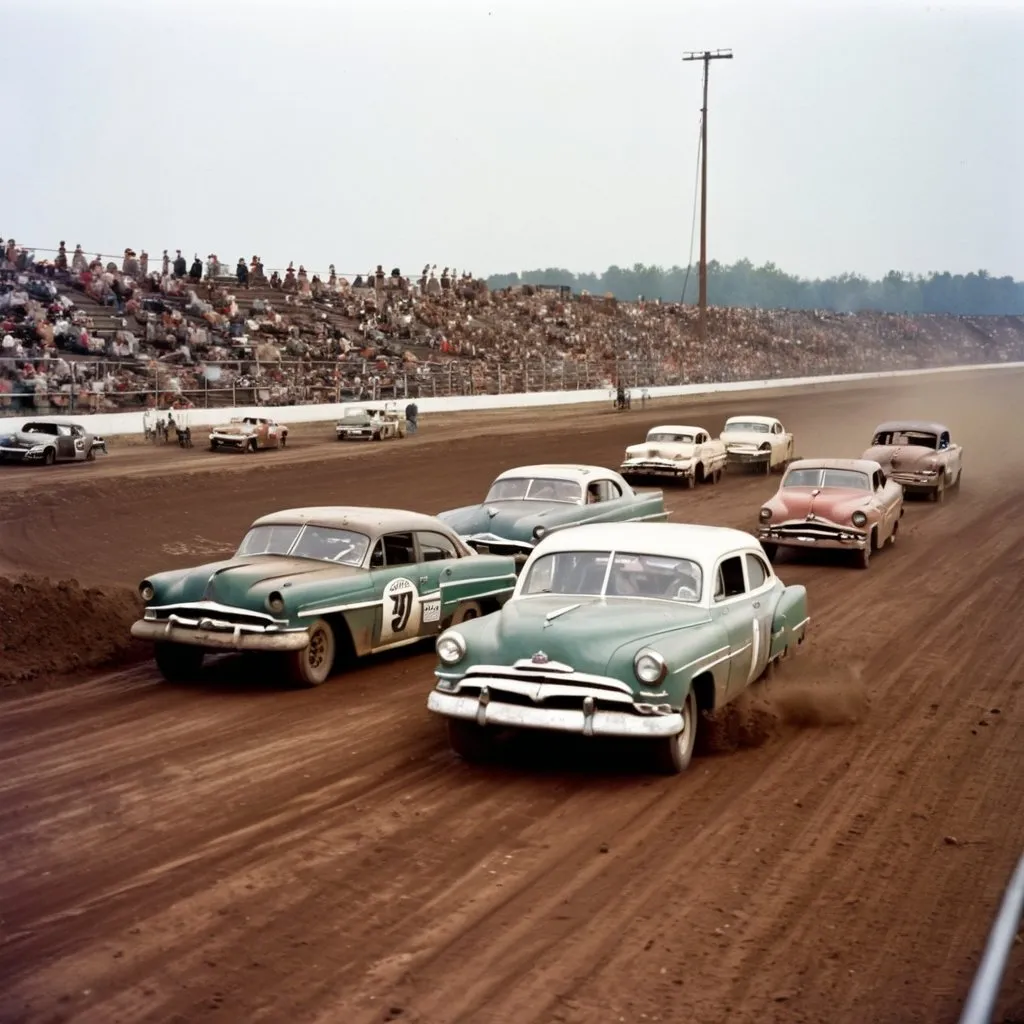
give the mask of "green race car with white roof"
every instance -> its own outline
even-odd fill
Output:
[[[515,589],[515,565],[509,557],[479,555],[437,518],[409,511],[355,506],[290,509],[263,516],[252,524],[233,557],[226,560],[152,575],[139,585],[145,615],[130,628],[133,637],[153,642],[157,667],[167,680],[185,679],[199,671],[206,652],[259,652],[283,656],[283,673],[298,685],[313,686],[325,682],[337,662],[414,643],[437,635],[442,629],[497,610]]]
[[[495,614],[445,630],[437,640],[436,686],[428,698],[428,709],[446,718],[451,748],[470,761],[488,755],[494,733],[504,728],[532,728],[597,736],[648,738],[663,771],[681,772],[690,764],[701,714],[731,702],[804,640],[808,624],[806,588],[785,585],[776,575],[758,540],[745,532],[711,526],[631,523],[581,526],[543,538],[525,564],[511,599]]]

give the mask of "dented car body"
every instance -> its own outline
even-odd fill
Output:
[[[720,440],[712,437],[708,431],[701,427],[680,425],[664,425],[651,428],[644,442],[627,447],[620,471],[627,481],[652,477],[681,481],[690,488],[699,483],[714,483],[719,481],[726,464],[726,445]]]
[[[246,416],[231,419],[228,423],[213,427],[209,435],[210,449],[214,451],[223,449],[247,452],[254,452],[261,449],[285,448],[287,442],[288,428],[267,417]]]

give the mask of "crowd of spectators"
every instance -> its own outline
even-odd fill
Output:
[[[706,343],[700,343],[696,307],[656,302],[621,303],[612,298],[527,286],[494,292],[470,273],[428,265],[414,278],[380,266],[366,275],[309,274],[303,265],[267,272],[258,255],[228,267],[212,253],[204,260],[165,250],[157,261],[128,247],[117,261],[61,245],[44,259],[11,239],[0,245],[0,413],[282,404],[511,391],[713,382],[1024,360],[1024,322],[1019,318],[930,316],[711,308]]]

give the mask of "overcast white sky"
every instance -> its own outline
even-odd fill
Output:
[[[689,254],[702,66],[680,60],[685,51],[731,47],[736,57],[712,64],[709,127],[709,259],[768,261],[805,276],[979,268],[1024,279],[1024,2],[925,4],[901,0],[870,4],[623,0],[202,0],[0,0],[7,81],[0,188],[0,233],[38,247],[82,243],[89,252],[174,248],[231,261],[259,253],[268,269],[294,260],[312,270],[365,271],[378,263],[415,273],[427,262],[487,273],[557,265],[581,272],[637,262],[685,265]]]

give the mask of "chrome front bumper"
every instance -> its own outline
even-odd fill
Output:
[[[867,535],[856,530],[815,533],[811,524],[807,524],[810,528],[805,531],[794,529],[784,531],[768,528],[761,528],[758,532],[758,539],[763,544],[767,543],[787,547],[812,548],[840,550],[849,550],[864,549],[868,543]]]
[[[742,464],[749,464],[758,463],[770,460],[771,452],[767,451],[741,450],[735,449],[727,449],[726,457],[727,461]]]
[[[492,699],[485,680],[474,679],[483,685],[478,695],[463,695],[432,690],[428,698],[428,709],[442,716],[475,721],[482,726],[540,729],[580,734],[586,736],[653,738],[674,736],[682,731],[684,724],[682,715],[678,713],[642,715],[637,713],[597,709],[594,697],[584,697],[582,710],[550,709],[506,703]],[[494,680],[499,686],[504,681]]]
[[[623,475],[632,474],[651,476],[687,477],[694,474],[694,468],[692,464],[680,463],[676,464],[666,461],[650,461],[624,462],[620,467],[620,471]]]
[[[246,435],[242,436],[211,433],[209,438],[211,442],[228,445],[244,446],[254,435]]]
[[[174,643],[218,650],[278,652],[303,650],[309,643],[309,631],[303,630],[283,632],[256,632],[237,627],[231,631],[212,630],[189,626],[178,625],[171,621],[137,620],[132,626],[130,631],[133,638],[147,641]]]

